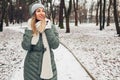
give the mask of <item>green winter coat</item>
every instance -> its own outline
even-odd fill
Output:
[[[41,70],[41,68],[43,56],[45,49],[43,45],[43,43],[41,35],[39,36],[39,40],[36,45],[31,45],[32,33],[32,32],[33,31],[29,30],[26,29],[24,34],[23,37],[22,45],[23,49],[27,50],[28,51],[25,59],[24,66],[24,80],[44,80],[40,78]],[[50,49],[51,57],[51,61],[53,73],[53,78],[49,79],[50,80],[57,80],[57,73],[56,66],[54,58],[54,55],[52,49],[56,49],[59,45],[58,33],[57,33],[55,28],[52,24],[52,28],[50,29],[46,29],[45,31],[49,45]]]

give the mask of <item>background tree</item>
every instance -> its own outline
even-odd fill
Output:
[[[61,29],[64,28],[63,21],[64,19],[63,14],[64,4],[64,0],[60,0],[60,4],[59,17],[59,26]]]
[[[78,0],[74,1],[76,0],[73,0],[74,9],[75,15],[75,26],[78,26]]]
[[[8,14],[10,23],[13,23],[13,21],[15,17],[15,8],[13,4],[12,5],[12,1],[9,1],[11,2],[7,2],[9,3],[8,8]]]
[[[66,23],[66,33],[70,33],[69,21],[70,13],[71,15],[72,5],[72,0],[69,0],[69,2],[68,7],[66,3],[66,6],[64,8],[65,15]]]
[[[78,19],[81,25],[82,21],[82,7],[80,5],[79,11],[79,15]]]
[[[77,6],[79,6],[79,11],[78,9],[79,13],[79,22],[82,23],[87,21],[87,15],[88,11],[86,7],[86,5],[87,1],[85,0],[82,2],[84,3],[80,3],[82,4]]]
[[[102,11],[102,0],[100,0],[100,17],[99,15],[100,23],[100,30],[104,29],[103,28],[102,22],[103,18]]]
[[[3,31],[3,22],[5,15],[6,4],[6,0],[2,0],[1,3],[1,14],[0,27],[0,32]]]
[[[92,23],[93,19],[93,15],[94,5],[94,1],[92,0],[92,2],[90,3],[92,3],[89,10],[90,16],[90,18],[89,18]]]
[[[52,1],[50,4],[50,8],[52,19],[53,24],[55,24],[55,19],[56,13],[55,0],[54,0],[52,4]]]
[[[96,11],[96,25],[97,27],[99,21],[98,18],[99,20],[98,15],[99,10],[100,2],[101,1],[97,0]]]
[[[9,4],[10,3],[6,4],[5,16],[5,18],[4,16],[6,26],[9,26],[8,17],[8,10]]]
[[[103,5],[103,26],[102,24],[104,30],[105,22],[105,18],[107,17],[105,17],[106,5],[106,0],[104,0]]]
[[[111,25],[110,24],[110,11],[112,3],[112,0],[109,0],[108,12],[107,21],[107,26]]]
[[[118,19],[118,14],[117,5],[117,1],[115,0],[113,2],[114,14],[114,18],[116,29],[117,33],[119,36],[120,38],[120,29]]]

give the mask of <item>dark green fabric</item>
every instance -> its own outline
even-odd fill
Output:
[[[28,50],[25,60],[24,65],[24,80],[42,80],[40,77],[41,70],[42,60],[45,49],[43,45],[43,43],[41,35],[39,36],[39,40],[37,44],[35,45],[31,45],[32,33],[32,32],[33,31],[29,30],[26,29],[24,34],[23,37],[22,45],[23,49]],[[54,55],[52,49],[56,49],[59,45],[58,33],[57,33],[55,28],[53,25],[51,29],[46,29],[45,31],[48,41],[50,48],[51,56],[51,60],[53,72],[54,75],[52,79],[48,79],[51,80],[57,80],[57,73],[56,66],[54,58]]]

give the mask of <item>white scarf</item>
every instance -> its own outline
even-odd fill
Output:
[[[51,62],[50,50],[49,46],[45,32],[42,33],[42,38],[44,46],[45,49],[46,47],[46,50],[43,55],[43,59],[42,64],[41,74],[40,77],[44,79],[49,79],[53,77],[52,67]]]
[[[49,79],[53,77],[53,73],[52,68],[51,59],[50,50],[48,42],[46,35],[46,33],[44,31],[40,34],[42,34],[42,39],[44,47],[45,49],[46,47],[46,50],[43,55],[42,65],[41,70],[40,78],[45,79]],[[31,44],[35,44],[33,45],[37,44],[37,43],[39,39],[39,35],[35,36],[34,36],[31,41]],[[51,24],[50,21],[49,21],[45,28],[46,29],[47,28],[51,28]],[[37,22],[36,25],[37,29],[39,25],[40,27],[40,22]],[[29,24],[29,21],[28,22]]]

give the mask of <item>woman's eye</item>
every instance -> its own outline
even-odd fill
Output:
[[[42,10],[42,12],[45,12],[45,10]]]
[[[40,12],[40,10],[36,10],[36,12]]]

